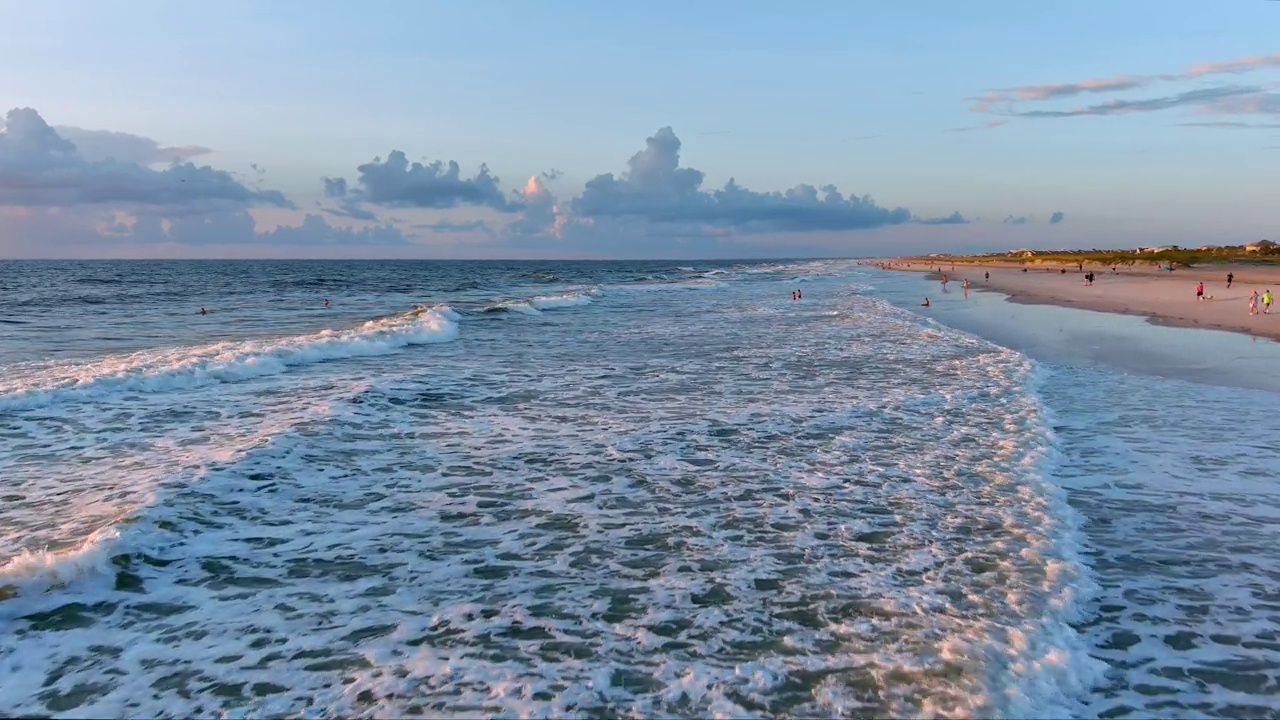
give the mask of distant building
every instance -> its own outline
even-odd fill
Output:
[[[1258,242],[1245,245],[1243,249],[1247,252],[1263,252],[1272,250],[1277,244],[1268,240],[1263,240]]]

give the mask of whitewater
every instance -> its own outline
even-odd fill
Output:
[[[6,263],[0,299],[0,573],[0,714],[69,717],[717,716],[1168,717],[1274,713],[1280,652],[1272,530],[1279,515],[1267,468],[1278,458],[1271,445],[1173,423],[1167,408],[1193,403],[1202,418],[1265,423],[1259,393],[1039,360],[915,312],[916,278],[891,277],[848,261],[680,263]],[[1166,412],[1140,401],[1158,392]]]

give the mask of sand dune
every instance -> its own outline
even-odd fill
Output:
[[[1163,271],[1150,267],[1119,268],[1116,274],[1109,268],[1087,265],[1082,273],[1076,266],[1050,265],[1030,266],[1023,272],[1024,265],[1009,263],[938,265],[917,261],[895,260],[893,264],[893,269],[927,272],[939,267],[948,277],[953,291],[967,278],[972,290],[991,290],[1007,294],[1015,302],[1053,304],[1092,310],[1146,316],[1156,323],[1234,331],[1280,340],[1280,305],[1274,305],[1271,315],[1249,315],[1248,296],[1255,288],[1260,294],[1269,289],[1280,295],[1280,267],[1262,267],[1246,265],[1219,265]],[[1194,288],[1201,280],[1205,285],[1206,300],[1197,301]],[[1097,277],[1092,287],[1085,284],[1084,273],[1093,271]],[[1226,288],[1226,277],[1229,272],[1235,275],[1231,288]]]

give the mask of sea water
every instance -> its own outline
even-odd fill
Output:
[[[1039,361],[913,311],[897,281],[850,261],[665,263],[329,262],[0,263],[0,713],[66,716],[963,716],[1003,717],[1240,715],[1273,712],[1280,661],[1280,564],[1275,558],[1274,443],[1266,439],[1268,394]],[[1185,423],[1177,407],[1196,407],[1198,423]]]

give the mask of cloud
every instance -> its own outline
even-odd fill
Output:
[[[207,148],[193,145],[183,146],[162,146],[153,139],[123,132],[92,130],[68,126],[59,126],[54,129],[58,135],[74,144],[81,157],[90,163],[110,160],[145,165],[182,163],[213,152]]]
[[[1252,114],[1273,115],[1280,116],[1280,94],[1274,93],[1260,93],[1244,97],[1228,97],[1206,105],[1202,110],[1207,114],[1247,115]]]
[[[270,230],[258,231],[253,217],[246,211],[179,218],[166,223],[154,217],[139,219],[128,239],[156,243],[176,243],[186,245],[222,245],[255,244],[318,246],[363,245],[399,245],[409,243],[408,239],[396,229],[385,225],[358,229],[335,227],[316,214],[307,214],[299,226],[282,225]]]
[[[1010,215],[1002,221],[1005,224],[1011,224],[1016,225],[1025,224],[1028,222],[1028,218],[1025,216],[1016,216]]]
[[[1189,127],[1201,127],[1227,129],[1275,129],[1280,128],[1280,123],[1249,123],[1234,121],[1208,121],[1204,122],[1191,122],[1177,123],[1178,126]]]
[[[490,235],[495,234],[485,221],[478,220],[469,222],[459,223],[445,221],[433,223],[424,223],[409,225],[413,229],[435,233],[466,232],[481,232]]]
[[[651,223],[697,225],[703,227],[704,234],[730,229],[742,233],[863,229],[910,222],[913,216],[906,208],[882,208],[868,196],[843,196],[834,185],[815,186],[803,184],[784,192],[758,192],[744,188],[731,179],[721,189],[710,191],[701,189],[705,173],[693,168],[678,166],[681,142],[670,127],[663,127],[646,140],[646,146],[628,161],[628,170],[619,177],[609,173],[599,175],[587,182],[582,194],[571,202],[572,214],[580,218],[626,218]]]
[[[1051,214],[1049,221],[1049,224],[1057,224],[1063,221],[1065,217],[1064,213],[1060,211],[1057,211]]]
[[[1100,116],[1160,111],[1178,107],[1196,105],[1205,105],[1211,102],[1260,92],[1262,88],[1255,86],[1225,86],[1214,88],[1207,88],[1183,92],[1176,95],[1138,100],[1117,100],[1101,104],[1059,111],[1038,110],[1010,113],[1016,116],[1030,118],[1055,118],[1093,115]]]
[[[1195,78],[1216,74],[1238,74],[1268,67],[1280,67],[1280,53],[1271,53],[1273,54],[1248,56],[1228,61],[1193,65],[1187,68],[1184,77]]]
[[[993,119],[986,122],[982,125],[976,126],[970,126],[951,128],[947,131],[952,133],[969,132],[976,130],[987,129],[992,129],[1006,125],[1010,121],[1001,118],[999,119]]]
[[[1122,100],[1064,110],[1018,111],[1015,106],[1017,102],[1040,102],[1086,95],[1142,89],[1161,82],[1184,82],[1217,75],[1237,75],[1262,69],[1280,67],[1280,52],[1188,66],[1182,72],[1150,75],[1123,75],[1070,82],[1006,87],[989,91],[981,96],[966,98],[973,112],[1032,118],[1061,118],[1065,117],[1114,115],[1138,112],[1155,112],[1183,106],[1198,105],[1205,113],[1236,114],[1253,112],[1276,113],[1274,96],[1261,95],[1263,87],[1234,85],[1205,88],[1148,99]],[[961,132],[970,128],[956,128]]]
[[[0,206],[53,207],[114,204],[154,209],[162,208],[171,213],[221,210],[259,205],[292,207],[280,192],[252,189],[237,180],[229,173],[180,161],[163,170],[154,170],[137,162],[139,145],[133,142],[133,160],[111,159],[91,160],[81,153],[76,144],[62,136],[32,108],[14,108],[7,113],[0,137]],[[130,142],[98,135],[88,142],[100,152],[113,147],[120,153]]]
[[[486,165],[482,165],[474,177],[463,178],[458,162],[409,163],[404,152],[394,149],[383,162],[379,157],[356,168],[359,174],[356,188],[350,187],[344,178],[323,178],[326,197],[347,199],[349,204],[362,203],[399,208],[446,209],[462,206],[486,207],[503,212],[517,212],[521,206],[510,201],[500,188],[498,178],[492,175]]]
[[[1003,96],[1011,96],[1020,100],[1044,100],[1076,96],[1081,94],[1109,92],[1140,88],[1153,81],[1149,78],[1134,76],[1119,76],[1121,77],[1090,79],[1076,82],[1053,84],[1021,86],[1006,88],[996,91]]]
[[[1248,56],[1222,62],[1198,64],[1187,67],[1182,73],[1147,75],[1125,75],[1062,83],[1006,87],[990,91],[987,95],[977,98],[969,98],[972,102],[987,103],[1016,100],[1039,101],[1071,97],[1083,94],[1112,92],[1142,88],[1160,82],[1196,79],[1211,75],[1224,74],[1239,74],[1269,67],[1280,67],[1280,53]]]
[[[315,248],[409,246],[412,241],[393,226],[381,225],[364,228],[333,227],[318,214],[307,214],[298,226],[281,225],[271,229],[259,230],[253,216],[243,210],[190,215],[168,218],[153,214],[131,215],[118,212],[105,212],[85,206],[70,208],[13,208],[0,212],[0,256],[53,257],[68,255],[101,255],[114,247],[183,246],[189,248],[217,246],[287,246],[297,248]]]
[[[951,215],[937,218],[921,219],[917,219],[918,223],[926,225],[942,225],[965,224],[971,222],[963,216],[959,211],[955,211]]]

